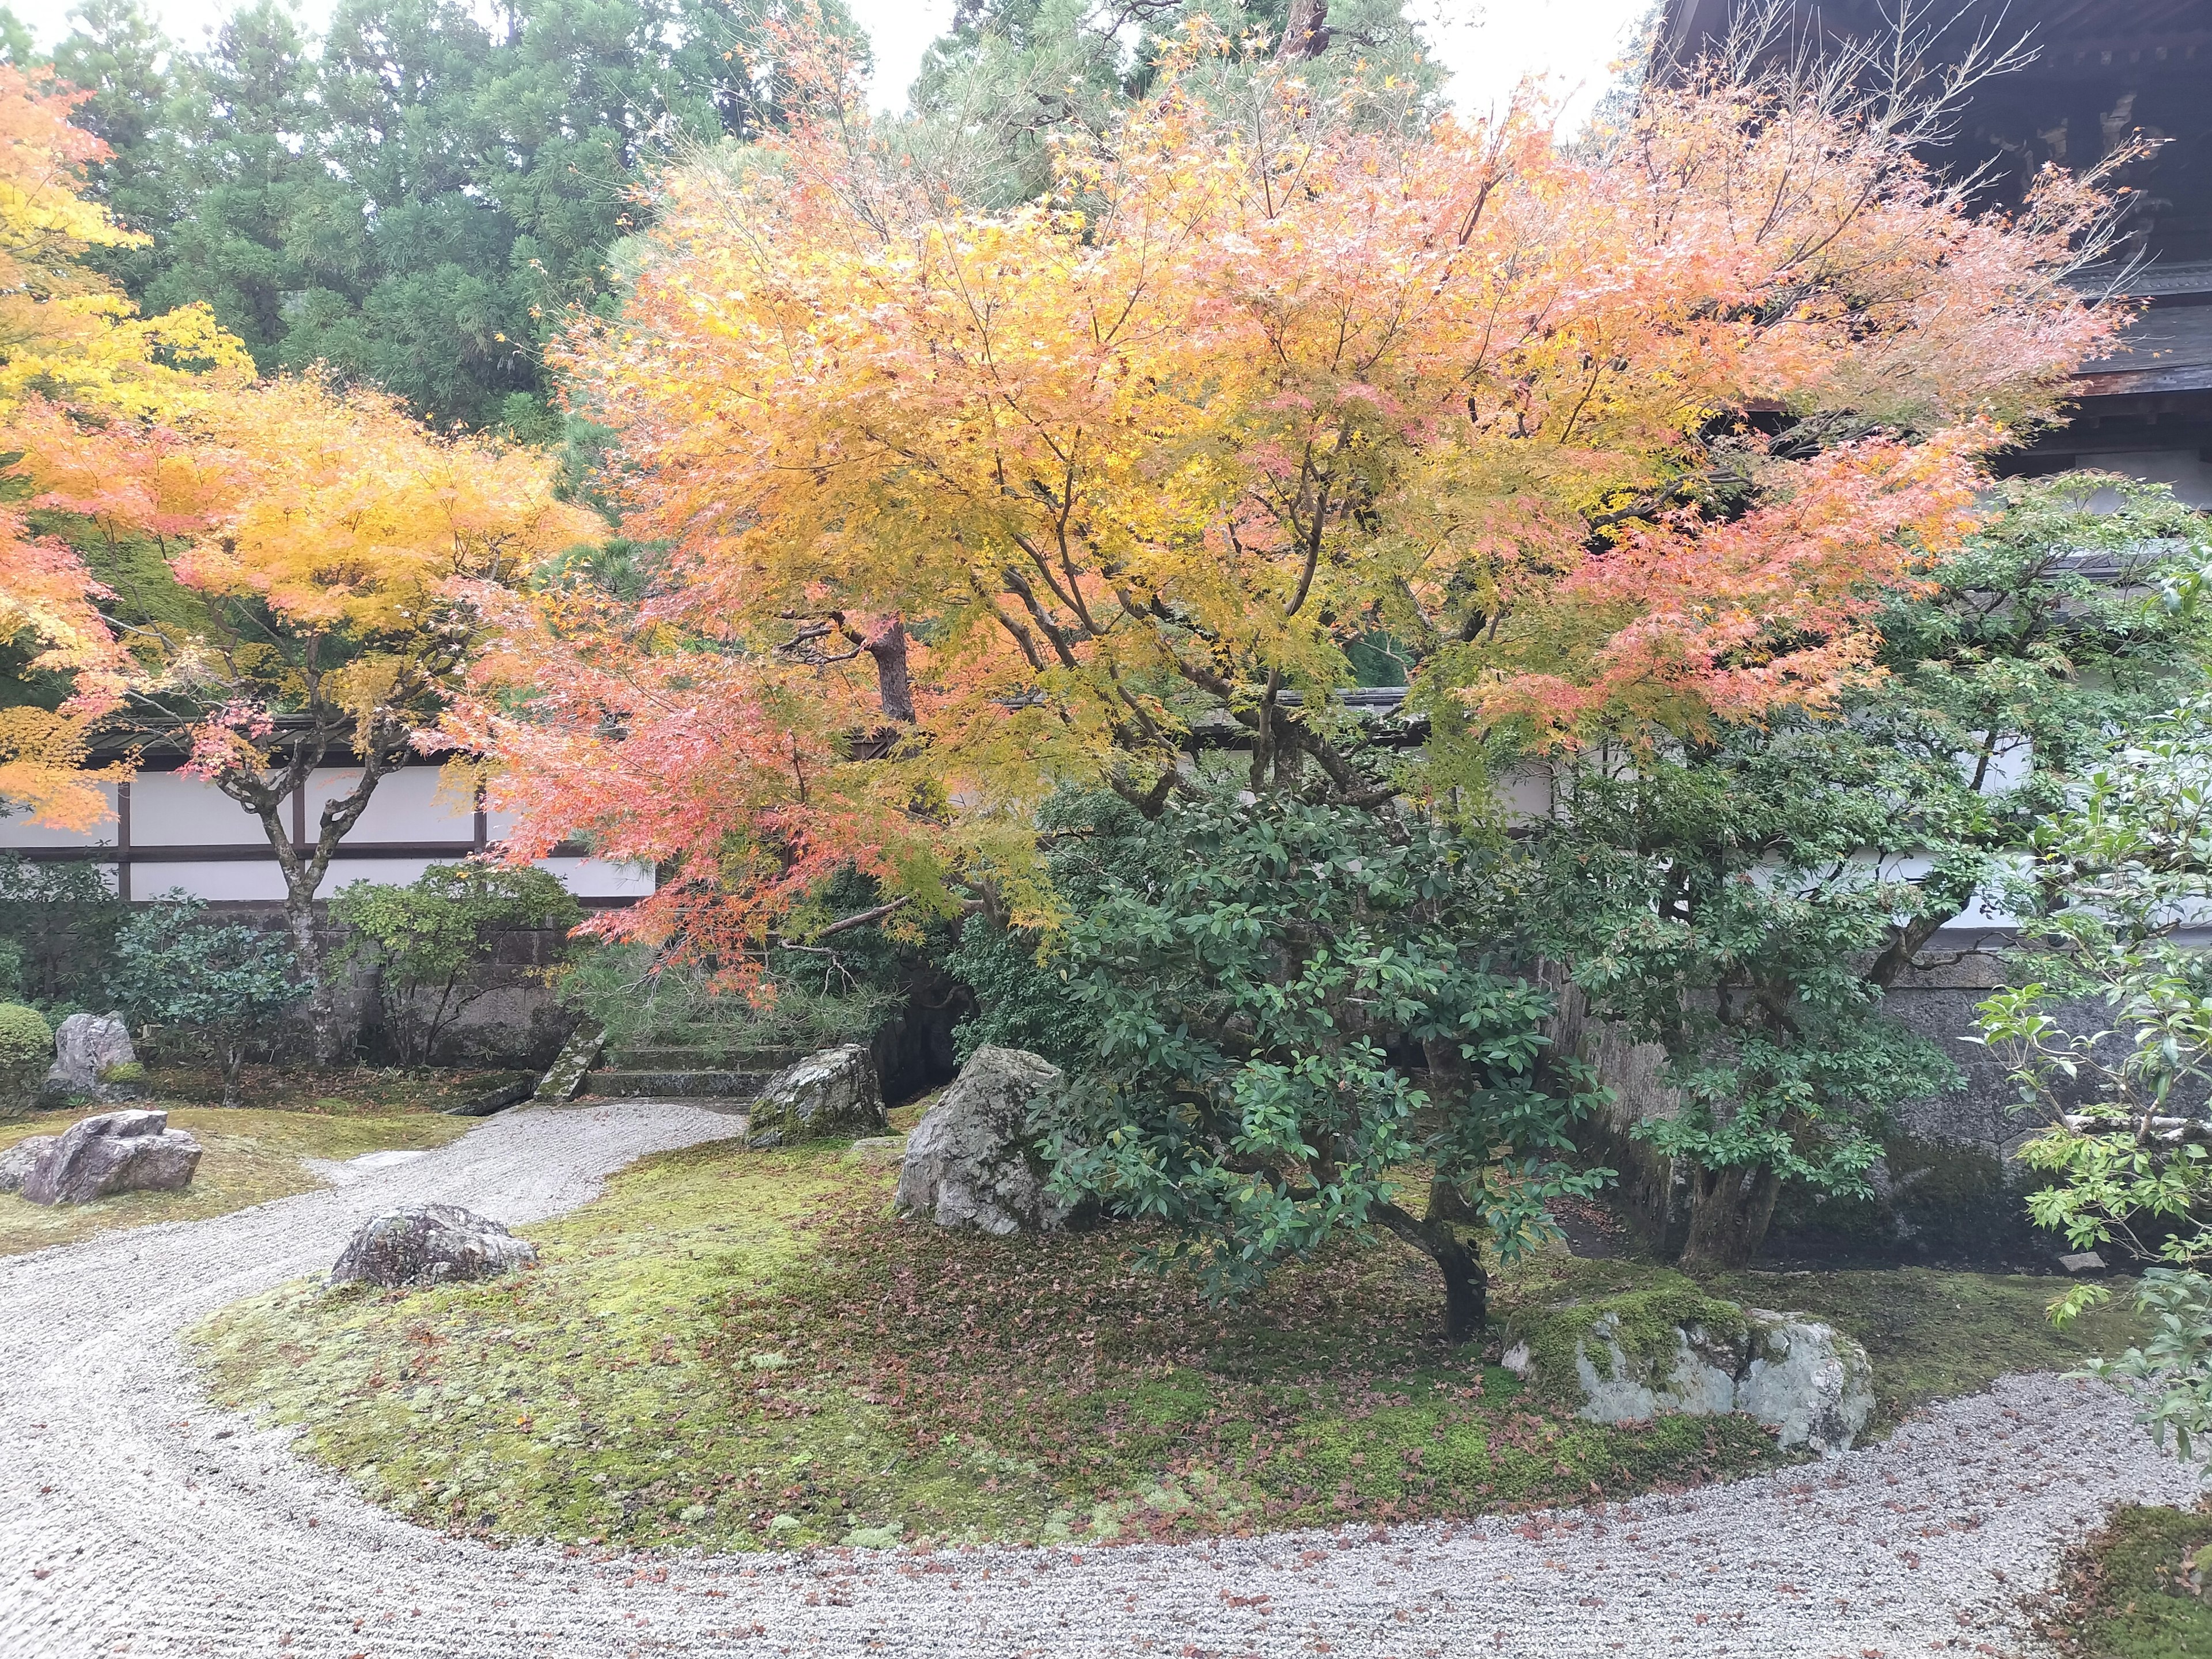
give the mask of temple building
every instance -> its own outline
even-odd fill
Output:
[[[2097,467],[2172,486],[2184,501],[2212,507],[2212,103],[2205,96],[2212,66],[2212,0],[1984,0],[1961,7],[1950,1],[1923,7],[1908,32],[1932,35],[1917,60],[1935,68],[1960,61],[1978,42],[1999,52],[2020,46],[2028,61],[1969,88],[1947,143],[1929,148],[1926,160],[1956,177],[1979,173],[1983,197],[1991,208],[2016,207],[2037,171],[2050,163],[2079,172],[2135,143],[2147,152],[2116,171],[2127,193],[2112,259],[2081,275],[2086,296],[2127,300],[2143,307],[2120,355],[2086,365],[2075,378],[2074,415],[2063,428],[2040,434],[1999,468],[2021,475]],[[1765,51],[1770,58],[1896,39],[1897,0],[1797,0]],[[1725,41],[1741,9],[1736,0],[1674,0],[1662,18],[1654,72],[1695,60]]]

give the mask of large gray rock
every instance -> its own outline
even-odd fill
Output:
[[[121,1110],[80,1120],[43,1151],[21,1181],[21,1196],[37,1204],[79,1203],[130,1191],[177,1191],[189,1186],[203,1150],[191,1133],[167,1129],[167,1113],[158,1110]]]
[[[92,1101],[106,1104],[143,1098],[148,1092],[143,1082],[117,1080],[106,1074],[120,1066],[135,1066],[137,1062],[126,1025],[119,1013],[100,1016],[81,1013],[66,1018],[56,1031],[56,1060],[46,1075],[40,1091],[42,1098],[55,1102]]]
[[[1787,1449],[1802,1446],[1826,1455],[1847,1450],[1871,1419],[1875,1406],[1870,1362],[1862,1345],[1805,1314],[1746,1309],[1752,1328],[1746,1364],[1737,1380],[1735,1408],[1778,1431],[1779,1443]]]
[[[807,1056],[773,1077],[752,1104],[748,1127],[747,1146],[763,1149],[835,1135],[880,1135],[888,1127],[877,1074],[866,1047],[848,1043]]]
[[[988,1046],[979,1048],[908,1138],[895,1201],[904,1213],[930,1215],[942,1226],[974,1226],[993,1234],[1060,1231],[1071,1218],[1070,1206],[1046,1188],[1046,1170],[1030,1133],[1032,1104],[1058,1091],[1063,1079],[1058,1067],[1028,1051]]]
[[[365,1224],[348,1243],[330,1274],[330,1284],[365,1283],[385,1286],[421,1285],[497,1277],[537,1260],[533,1246],[512,1236],[503,1225],[456,1206],[429,1204],[406,1207],[382,1213]]]
[[[17,1193],[45,1151],[57,1144],[61,1137],[56,1135],[27,1136],[0,1152],[0,1193]]]
[[[1570,1307],[1550,1316],[1559,1322],[1547,1341],[1541,1322],[1508,1347],[1503,1364],[1580,1401],[1577,1416],[1601,1423],[1641,1422],[1664,1414],[1745,1414],[1775,1430],[1779,1445],[1831,1455],[1847,1450],[1871,1419],[1875,1407],[1871,1367],[1863,1346],[1827,1324],[1800,1313],[1778,1313],[1703,1297],[1680,1322],[1653,1324],[1649,1297],[1626,1297],[1621,1310]]]

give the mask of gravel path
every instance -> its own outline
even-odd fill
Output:
[[[2193,1478],[2153,1450],[2107,1393],[2047,1377],[2019,1377],[1908,1425],[1884,1444],[1826,1464],[1628,1505],[1538,1518],[1170,1547],[612,1560],[543,1547],[491,1549],[400,1523],[290,1456],[279,1433],[258,1431],[201,1401],[171,1340],[178,1330],[238,1297],[327,1264],[358,1220],[404,1199],[455,1200],[514,1223],[548,1216],[587,1200],[602,1176],[645,1152],[729,1134],[734,1120],[669,1104],[511,1112],[432,1155],[233,1216],[108,1237],[0,1265],[0,1659],[122,1653],[438,1659],[671,1655],[1123,1656],[1565,1656],[1754,1654],[1809,1658],[2027,1651],[2021,1599],[2045,1588],[2057,1553],[2113,1501],[2188,1499]]]

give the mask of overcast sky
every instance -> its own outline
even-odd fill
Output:
[[[1525,74],[1545,73],[1558,76],[1562,92],[1580,87],[1584,106],[1603,84],[1632,26],[1649,8],[1649,0],[1408,0],[1411,12],[1426,26],[1437,56],[1452,73],[1451,96],[1464,109],[1479,109],[1504,97]],[[953,0],[847,0],[850,9],[873,38],[878,67],[871,99],[880,109],[901,108],[924,49],[946,25]],[[234,9],[234,0],[149,0],[153,9],[176,39],[195,45],[207,28]],[[72,0],[13,0],[14,7],[47,45],[64,32]],[[304,15],[318,25],[329,12],[331,0],[301,0]]]

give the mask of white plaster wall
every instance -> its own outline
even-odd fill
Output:
[[[2172,485],[2177,500],[2197,508],[2212,507],[2212,467],[2196,449],[2082,453],[2075,462],[2081,468],[2121,473],[2146,482]],[[2118,506],[2117,492],[2105,492],[2092,499],[2093,508],[2108,511]]]
[[[217,845],[266,846],[266,839],[259,821],[206,781],[180,773],[146,773],[135,776],[131,785],[131,839],[134,854],[140,848],[168,846]]]
[[[445,788],[441,766],[426,763],[409,766],[382,778],[348,839],[361,841],[471,841],[474,833],[472,790]],[[307,793],[307,828],[311,837],[316,831],[323,805],[329,800],[349,793],[358,780],[358,769],[319,769],[311,778]]]
[[[188,896],[215,902],[242,901],[282,902],[285,893],[279,869],[272,860],[210,862],[143,863],[134,860],[131,868],[132,897],[140,902],[161,897],[178,889]]]
[[[160,848],[211,846],[264,849],[267,844],[258,821],[204,781],[173,773],[143,773],[131,781],[131,836],[134,854],[154,852],[155,859],[133,859],[131,883],[134,899],[147,900],[174,890],[211,902],[271,902],[283,898],[282,878],[271,856],[206,861],[158,859]],[[463,858],[474,834],[472,795],[442,789],[441,768],[427,764],[403,769],[381,781],[362,817],[345,840],[318,894],[325,898],[354,880],[404,885],[431,864]],[[655,886],[651,866],[618,864],[591,858],[563,857],[538,860],[581,899],[631,900],[648,896]],[[70,848],[114,844],[117,826],[112,820],[91,832],[63,832],[20,817],[0,819],[0,848]],[[343,846],[366,842],[439,842],[461,844],[447,857],[346,858]],[[356,773],[332,768],[315,773],[307,790],[311,834],[323,802],[350,787]],[[495,817],[491,832],[495,840],[504,824]]]
[[[649,896],[656,887],[652,866],[642,864],[620,864],[596,859],[557,857],[537,860],[538,866],[558,875],[570,892],[580,898],[636,899]]]
[[[116,837],[116,824],[113,815],[116,790],[112,783],[99,786],[108,804],[108,817],[88,831],[62,831],[36,823],[27,816],[0,817],[0,848],[16,848],[77,847],[112,844]]]

